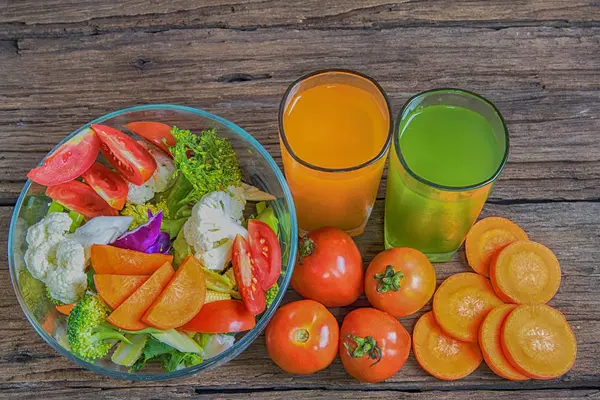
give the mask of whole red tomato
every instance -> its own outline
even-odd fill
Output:
[[[379,253],[371,262],[365,274],[365,294],[371,305],[398,318],[410,315],[418,311],[431,299],[436,287],[436,274],[432,265],[425,255],[418,250],[407,248],[394,248]]]
[[[397,319],[382,311],[372,308],[360,308],[349,313],[345,318],[341,327],[339,353],[342,364],[347,372],[356,379],[364,382],[375,383],[386,379],[392,376],[401,369],[408,357],[410,351],[411,341],[410,335]]]
[[[356,301],[363,291],[363,275],[362,258],[356,245],[350,236],[340,229],[328,227],[324,227],[313,231],[300,240],[298,260],[295,265],[291,281],[292,287],[304,297],[315,300],[328,307],[335,307],[346,306]]]
[[[274,315],[266,329],[265,334],[266,347],[270,357],[278,366],[289,373],[298,374],[312,374],[329,366],[335,358],[338,351],[339,335],[339,327],[335,317],[322,305],[310,299],[293,302],[279,308]]]

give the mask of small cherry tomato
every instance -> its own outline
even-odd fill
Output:
[[[84,130],[63,144],[51,154],[44,159],[42,165],[31,170],[27,175],[31,180],[41,185],[48,186],[56,185],[70,181],[78,177],[84,172],[93,164],[97,157],[100,145],[100,141],[94,131],[88,128]]]
[[[340,332],[340,342],[339,351],[342,364],[347,372],[357,380],[372,383],[380,382],[392,376],[402,368],[409,355],[411,344],[411,338],[406,329],[392,316],[382,311],[372,308],[360,308],[349,313],[344,319]]]
[[[293,374],[311,374],[326,368],[332,363],[338,353],[339,333],[339,327],[335,318],[323,305],[311,300],[301,300],[284,305],[277,310],[265,331],[265,337],[266,347],[270,357],[281,369]]]
[[[46,195],[70,210],[77,212],[89,219],[98,216],[118,216],[118,211],[112,208],[88,185],[76,180],[48,187],[46,191]]]
[[[100,140],[100,150],[102,154],[124,179],[138,186],[146,182],[152,175],[157,168],[157,164],[154,158],[142,145],[138,143],[132,138],[119,130],[103,125],[92,124],[91,126],[98,136]]]
[[[340,229],[328,227],[324,227],[313,231],[300,240],[299,249],[299,257],[294,269],[290,285],[303,297],[315,300],[328,307],[337,307],[346,306],[356,301],[363,291],[363,273],[362,258],[356,245],[350,236]]]
[[[210,333],[222,333],[246,331],[252,329],[255,325],[255,318],[247,309],[243,302],[236,300],[221,300],[203,304],[201,309],[195,317],[179,329],[184,331]]]
[[[96,161],[88,170],[81,175],[88,185],[113,208],[120,210],[123,208],[127,199],[128,191],[128,184],[122,177],[104,165]]]
[[[142,121],[137,122],[132,122],[125,125],[128,130],[152,143],[160,148],[170,156],[169,147],[175,145],[176,141],[170,132],[172,128],[171,126],[158,122]]]
[[[397,318],[408,316],[418,311],[431,299],[436,287],[436,274],[432,265],[425,255],[418,250],[407,248],[394,248],[379,253],[371,262],[365,274],[365,293],[368,300],[373,306],[388,313]]]
[[[243,301],[251,315],[257,315],[264,311],[266,307],[266,295],[265,291],[261,286],[257,278],[258,274],[256,266],[252,257],[249,245],[246,239],[242,235],[237,235],[233,243],[232,260],[234,271],[235,279]]]
[[[256,265],[258,273],[258,278],[262,288],[267,291],[276,283],[280,276],[281,272],[281,250],[278,238],[273,230],[264,222],[251,218],[248,222],[248,239],[252,257]]]

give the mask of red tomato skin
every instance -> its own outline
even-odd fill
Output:
[[[328,367],[333,361],[337,355],[339,342],[339,326],[334,316],[322,305],[312,300],[301,300],[284,305],[277,310],[265,331],[265,341],[267,350],[272,360],[281,368],[289,373],[305,375],[314,373]],[[297,337],[297,332],[304,329],[308,334],[308,339],[302,343],[296,339],[300,338],[305,339],[300,333]]]
[[[78,177],[90,167],[96,159],[100,148],[100,142],[98,137],[92,129],[87,128],[63,144],[51,154],[44,159],[42,165],[31,170],[27,175],[29,179],[41,185],[50,186],[68,182]]]
[[[238,300],[220,300],[204,304],[198,314],[191,320],[179,329],[185,331],[193,332],[214,333],[243,332],[252,329],[256,324],[254,316],[248,311],[244,303]]]
[[[125,127],[132,132],[157,146],[166,153],[170,155],[169,147],[175,145],[176,141],[170,132],[173,127],[159,122],[141,121],[126,124]]]
[[[257,315],[263,312],[266,308],[266,293],[262,288],[257,278],[257,270],[252,258],[249,245],[246,239],[240,235],[237,235],[233,243],[232,261],[236,282],[244,303],[249,311],[252,315]]]
[[[114,209],[121,210],[124,206],[126,202],[128,193],[128,186],[126,181],[121,176],[114,172],[104,165],[96,161],[87,171],[83,173],[81,177],[85,180],[87,184]]]
[[[88,185],[76,180],[75,180],[58,185],[54,185],[47,188],[46,193],[47,196],[69,209],[78,212],[88,219],[98,216],[118,216],[118,211],[112,208]]]
[[[424,254],[417,250],[409,248],[392,248],[379,253],[371,262],[365,273],[365,294],[370,304],[376,308],[386,312],[397,318],[405,317],[418,311],[432,298],[436,285],[436,275],[435,270],[430,262]],[[377,292],[378,283],[375,279],[375,274],[384,273],[388,265],[392,266],[394,270],[403,274],[400,283],[400,290],[396,291],[390,290],[384,293]]]
[[[392,376],[402,368],[409,356],[411,345],[411,339],[410,335],[397,319],[382,311],[372,308],[359,308],[349,313],[344,319],[340,332],[340,338],[339,353],[342,364],[346,371],[357,380],[370,383],[380,382]],[[381,360],[376,364],[367,356],[356,358],[352,357],[343,343],[347,340],[346,335],[362,337],[373,336],[381,350]]]
[[[363,292],[363,280],[364,274],[361,255],[353,239],[343,231],[337,228],[325,227],[310,232],[306,236],[314,242],[315,246],[314,251],[296,262],[291,281],[292,287],[303,297],[315,300],[328,307],[340,307],[349,305],[356,301]]]
[[[91,126],[98,136],[100,140],[100,152],[119,173],[123,178],[132,183],[139,186],[145,183],[152,175],[157,167],[156,159],[140,144],[136,142],[133,138],[118,130],[104,125],[92,124]]]
[[[251,253],[257,268],[258,274],[258,278],[262,288],[266,290],[270,289],[278,280],[280,276],[282,267],[281,262],[281,250],[278,238],[275,233],[266,223],[251,218],[248,222],[248,234]]]

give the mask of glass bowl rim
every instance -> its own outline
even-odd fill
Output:
[[[399,113],[395,123],[393,141],[395,152],[402,166],[408,173],[413,178],[419,182],[438,190],[450,192],[463,192],[475,190],[494,182],[501,173],[506,165],[509,155],[510,144],[508,127],[503,116],[495,104],[486,98],[476,93],[467,90],[454,88],[436,88],[424,91],[410,97],[403,106]],[[422,177],[413,171],[408,165],[403,155],[399,145],[399,129],[405,113],[409,110],[409,106],[414,102],[427,95],[436,93],[437,92],[444,92],[470,96],[483,103],[491,107],[499,118],[503,128],[505,140],[505,147],[503,156],[498,168],[490,177],[481,182],[475,184],[464,186],[447,186],[434,183]]]
[[[32,316],[27,312],[28,308],[18,286],[17,274],[14,258],[13,243],[17,219],[25,197],[33,182],[28,178],[22,189],[13,210],[9,227],[8,241],[8,259],[11,282],[20,306],[26,318],[37,333],[59,354],[80,366],[94,372],[115,378],[139,381],[155,381],[179,378],[193,375],[201,371],[216,367],[224,360],[229,361],[243,352],[263,331],[284,297],[290,282],[296,258],[298,235],[297,219],[291,192],[281,171],[271,156],[255,138],[239,126],[219,116],[200,109],[186,106],[169,104],[151,104],[124,108],[101,116],[81,126],[73,131],[64,138],[45,155],[38,165],[42,164],[43,160],[65,142],[81,131],[95,124],[132,112],[147,111],[159,111],[164,110],[188,112],[220,123],[251,144],[266,160],[282,188],[290,212],[291,232],[291,245],[286,273],[279,291],[270,308],[266,310],[264,314],[253,329],[248,332],[230,348],[216,356],[205,361],[198,365],[177,371],[152,374],[122,372],[105,368],[78,358],[59,344],[54,337],[48,334]]]
[[[377,162],[379,160],[386,157],[387,153],[392,141],[392,137],[394,133],[394,127],[392,110],[389,98],[382,86],[373,78],[363,73],[349,69],[337,68],[325,69],[315,71],[302,76],[290,84],[286,90],[279,105],[278,120],[279,135],[286,149],[293,159],[302,165],[312,170],[328,173],[341,173],[355,171],[362,169]],[[286,108],[286,103],[294,88],[302,82],[320,75],[326,75],[328,74],[345,74],[354,76],[365,80],[376,88],[383,98],[386,105],[389,120],[388,127],[388,131],[383,145],[380,151],[370,159],[360,164],[348,167],[340,168],[331,168],[318,166],[307,161],[299,157],[293,150],[289,142],[285,133],[283,120]]]

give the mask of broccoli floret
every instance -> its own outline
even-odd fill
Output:
[[[88,293],[76,304],[67,319],[67,337],[73,353],[83,359],[91,361],[105,356],[114,344],[110,339],[116,339],[127,343],[131,343],[127,338],[114,327],[106,322],[110,310],[102,301],[99,297],[92,295]]]
[[[22,268],[19,272],[18,277],[18,283],[25,302],[31,312],[38,321],[43,321],[50,310],[52,306],[52,304],[44,298],[45,296],[46,287],[44,283],[34,278],[26,268]]]
[[[279,290],[279,286],[277,282],[271,287],[271,288],[266,291],[266,300],[267,308],[269,308],[275,299],[276,296]]]

